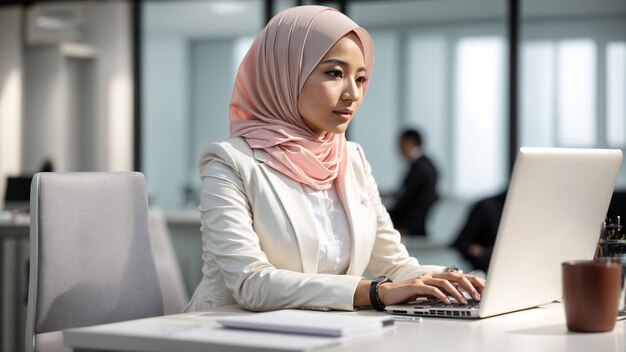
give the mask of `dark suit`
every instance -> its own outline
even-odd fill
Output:
[[[395,204],[389,212],[396,229],[407,229],[411,234],[420,235],[426,235],[425,223],[428,212],[438,197],[436,190],[436,186],[438,177],[436,168],[427,156],[422,155],[415,160],[411,165],[410,169],[405,178]]]
[[[463,257],[473,265],[474,269],[482,270],[487,272],[496,237],[506,197],[506,192],[500,194],[480,200],[473,205],[463,228],[452,246],[458,250]],[[480,244],[484,249],[483,254],[477,257],[469,254],[469,247],[473,244]]]

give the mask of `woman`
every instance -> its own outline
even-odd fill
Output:
[[[237,75],[230,106],[231,138],[225,142],[209,144],[200,159],[203,248],[203,277],[186,310],[191,311],[238,303],[243,308],[256,311],[293,308],[352,310],[357,307],[373,306],[380,310],[386,305],[408,301],[419,295],[432,295],[449,304],[448,294],[465,303],[456,286],[462,287],[477,299],[485,284],[478,278],[456,272],[442,272],[443,267],[421,265],[408,254],[381,201],[369,166],[360,147],[345,140],[344,132],[362,102],[373,67],[373,45],[368,33],[338,11],[320,6],[302,6],[286,10],[275,16],[256,38],[241,65]],[[364,279],[365,272],[371,276],[386,275],[395,282],[384,278]]]

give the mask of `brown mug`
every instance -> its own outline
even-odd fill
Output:
[[[603,332],[612,330],[615,325],[619,301],[622,264],[618,261],[608,260],[582,260],[580,261],[568,261],[562,263],[563,298],[565,309],[568,330],[576,332]]]

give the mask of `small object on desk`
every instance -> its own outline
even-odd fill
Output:
[[[617,216],[617,220],[616,223],[609,222],[606,227],[607,237],[608,240],[618,240],[622,239],[622,229],[621,220],[620,216]]]
[[[580,260],[562,262],[563,299],[568,330],[576,332],[604,332],[613,330],[616,320],[616,313],[618,309],[622,264],[617,262],[608,260]]]
[[[411,322],[420,323],[424,320],[423,319],[422,317],[414,316],[394,315],[396,316],[393,316],[394,321],[407,322]]]
[[[594,258],[613,257],[621,256],[626,253],[623,248],[626,247],[626,234],[624,234],[620,216],[616,216],[616,223],[610,217],[606,217],[601,227],[600,236]]]
[[[258,313],[251,315],[228,317],[217,319],[218,323],[227,328],[233,328],[262,331],[291,333],[335,337],[339,337],[378,331],[382,330],[382,328],[394,325],[394,318],[386,315],[382,316],[358,316],[333,313],[311,312],[296,310],[280,310],[271,312]]]

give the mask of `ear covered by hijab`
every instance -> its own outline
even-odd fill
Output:
[[[257,36],[242,62],[238,71],[230,105],[230,136],[242,136],[251,148],[265,150],[269,155],[267,165],[289,177],[316,190],[329,189],[335,180],[342,186],[347,160],[346,140],[344,134],[327,133],[321,137],[312,132],[298,112],[298,97],[307,78],[326,53],[337,41],[350,32],[355,32],[362,44],[367,77],[371,75],[373,64],[373,44],[369,33],[346,16],[332,8],[320,6],[298,6],[278,13]],[[364,82],[365,92],[368,80]]]

